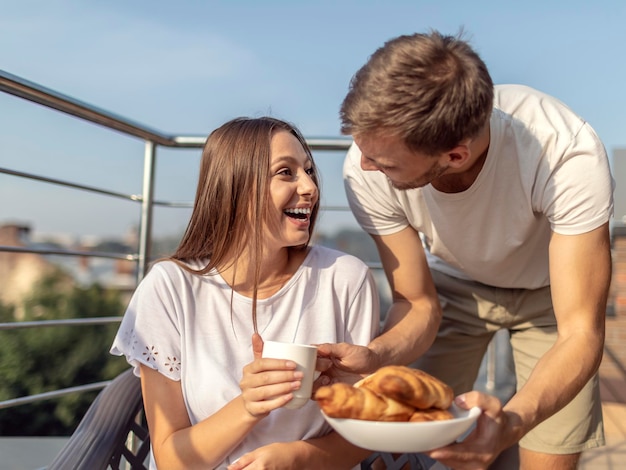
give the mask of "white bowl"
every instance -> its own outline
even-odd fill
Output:
[[[342,436],[351,443],[362,448],[374,451],[397,453],[411,453],[422,452],[445,446],[454,442],[471,428],[482,411],[476,407],[469,410],[462,410],[453,403],[449,410],[453,415],[454,419],[425,422],[385,422],[338,418],[331,418],[322,413],[327,422]]]

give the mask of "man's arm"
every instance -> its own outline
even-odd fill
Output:
[[[422,355],[431,345],[436,335],[441,319],[441,309],[435,287],[430,274],[421,240],[417,232],[412,227],[408,227],[393,235],[372,236],[377,246],[382,264],[391,289],[393,303],[387,314],[384,327],[381,335],[372,340],[367,347],[344,343],[327,343],[318,345],[318,356],[330,358],[324,366],[317,365],[335,380],[352,383],[360,378],[359,374],[368,374],[387,364],[408,364]],[[315,386],[320,386],[319,379]]]
[[[434,284],[431,277],[424,250],[419,234],[412,227],[408,227],[394,234],[381,236],[373,235],[385,273],[391,288],[393,303],[388,312],[382,334],[373,340],[368,346],[377,356],[378,367],[388,364],[408,364],[422,355],[432,345],[441,319],[441,309]]]
[[[559,410],[571,401],[598,369],[603,352],[606,305],[611,276],[611,256],[608,223],[588,233],[572,236],[553,233],[549,247],[551,289],[554,309],[557,322],[558,336],[555,344],[537,364],[525,386],[515,395],[505,407],[505,411],[519,416],[522,424],[521,431],[525,433],[534,426]]]
[[[571,401],[598,369],[601,360],[604,341],[604,326],[606,303],[611,275],[611,257],[608,224],[585,234],[570,236],[553,234],[549,247],[552,299],[557,322],[558,335],[555,343],[537,363],[525,385],[509,401],[503,409],[496,398],[477,392],[469,392],[457,398],[457,403],[465,407],[478,406],[484,410],[476,429],[462,442],[429,452],[430,456],[448,466],[456,468],[476,468],[475,464],[487,465],[495,459],[500,452],[517,442],[532,428],[561,409]]]

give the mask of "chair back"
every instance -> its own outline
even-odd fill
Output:
[[[117,470],[127,469],[138,470],[148,470],[147,459],[150,448],[149,434],[143,410],[140,380],[133,373],[132,369],[128,369],[117,377],[99,393],[69,440],[46,470],[104,470],[108,469]]]

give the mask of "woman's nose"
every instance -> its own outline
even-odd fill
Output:
[[[303,171],[303,175],[297,180],[299,181],[298,188],[298,192],[301,194],[315,194],[317,191],[317,186],[314,181],[311,175]]]

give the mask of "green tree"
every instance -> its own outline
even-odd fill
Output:
[[[111,356],[108,351],[118,327],[117,323],[106,325],[51,326],[0,331],[0,400],[4,400],[112,379],[128,366],[125,359]],[[59,272],[43,278],[33,290],[32,294],[24,303],[24,321],[88,318],[121,315],[124,309],[119,292],[107,290],[96,284],[84,288],[71,285],[63,274]],[[39,436],[45,435],[54,436],[71,434],[98,392],[77,393],[0,410],[0,435]],[[0,316],[3,322],[13,321],[13,307],[0,304]]]

